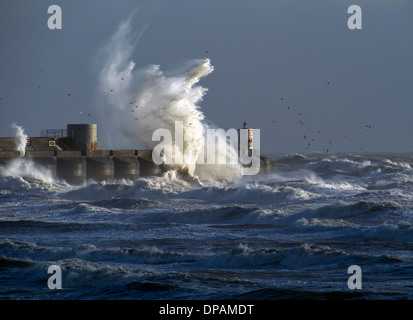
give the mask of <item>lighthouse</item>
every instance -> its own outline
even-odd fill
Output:
[[[253,129],[249,128],[247,128],[247,124],[246,121],[244,121],[242,129],[244,129],[248,130],[248,136],[247,134],[248,140],[247,149],[248,151],[247,153],[249,157],[250,156],[252,155],[253,145]],[[238,131],[239,135],[238,142],[238,151],[240,152],[245,154],[245,150],[240,150],[241,143],[240,138],[241,140],[241,129],[239,130]]]

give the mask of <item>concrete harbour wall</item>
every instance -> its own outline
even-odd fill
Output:
[[[68,151],[48,150],[46,151],[29,151],[22,157],[18,151],[0,151],[0,165],[4,166],[18,158],[30,160],[39,165],[49,170],[54,178],[65,180],[68,184],[79,185],[92,181],[99,182],[103,181],[112,182],[119,179],[134,180],[140,177],[149,176],[158,176],[162,174],[164,166],[153,163],[151,150],[99,150],[77,151]]]

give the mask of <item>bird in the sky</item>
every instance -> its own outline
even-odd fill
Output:
[[[304,125],[303,121],[299,121],[300,124],[303,125]]]

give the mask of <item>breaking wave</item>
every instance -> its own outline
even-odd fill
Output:
[[[193,176],[198,176],[202,179],[238,179],[242,173],[239,165],[229,165],[223,170],[221,166],[195,166],[199,157],[203,157],[205,144],[209,143],[204,137],[208,124],[202,123],[205,117],[199,106],[207,89],[196,84],[204,77],[210,74],[214,69],[209,59],[197,59],[187,62],[182,68],[166,73],[161,70],[159,65],[152,65],[140,70],[135,69],[136,64],[131,59],[137,43],[145,28],[139,34],[132,34],[131,18],[121,23],[108,44],[101,52],[101,68],[99,78],[99,94],[101,101],[97,111],[101,121],[105,126],[108,136],[117,137],[116,141],[106,141],[110,147],[131,147],[136,150],[136,144],[140,144],[150,149],[154,149],[158,144],[159,139],[154,137],[154,133],[158,130],[166,130],[171,136],[173,144],[163,143],[163,162],[171,165],[171,169]],[[217,150],[217,156],[224,159],[223,163],[228,163],[229,156],[237,152],[229,145],[223,150]],[[120,138],[125,138],[127,142],[122,142]]]

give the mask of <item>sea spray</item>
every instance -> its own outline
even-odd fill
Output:
[[[18,124],[13,123],[12,128],[16,130],[15,137],[16,151],[18,151],[20,152],[20,156],[24,156],[26,151],[27,140],[28,136],[24,133],[24,131],[22,127],[17,125]]]
[[[24,128],[14,123],[13,122],[12,127],[16,130],[15,137],[16,151],[19,151],[21,158],[14,159],[5,165],[7,166],[0,167],[0,176],[6,177],[21,178],[32,178],[44,181],[49,183],[54,182],[52,174],[47,168],[37,165],[32,161],[24,157],[26,153],[26,149],[28,136],[24,132]]]
[[[18,158],[12,160],[5,166],[0,166],[0,177],[25,178],[30,178],[40,180],[47,183],[54,183],[55,181],[51,172],[51,171],[46,168],[36,164],[32,161],[28,159],[24,158]]]
[[[105,128],[111,148],[131,147],[136,148],[136,144],[143,144],[147,149],[152,149],[160,142],[151,140],[153,133],[158,129],[165,129],[172,133],[173,144],[168,147],[173,148],[173,152],[164,154],[172,154],[173,159],[167,159],[166,163],[174,163],[171,169],[190,177],[197,176],[208,179],[238,179],[241,172],[239,165],[225,165],[201,167],[196,171],[198,157],[203,156],[206,141],[205,133],[208,126],[202,122],[204,115],[200,109],[199,105],[207,89],[197,85],[201,78],[210,74],[214,69],[209,59],[197,59],[189,61],[182,67],[166,74],[161,70],[159,65],[150,65],[143,69],[135,70],[135,63],[131,59],[135,46],[144,29],[134,36],[131,25],[131,18],[121,23],[101,55],[102,66],[99,77],[99,94],[102,100],[98,105],[98,115]],[[183,137],[183,144],[176,143],[175,130],[176,121],[182,123]],[[218,150],[219,156],[226,157],[236,151],[227,146],[225,150]],[[182,163],[176,165],[175,158],[184,159]]]

